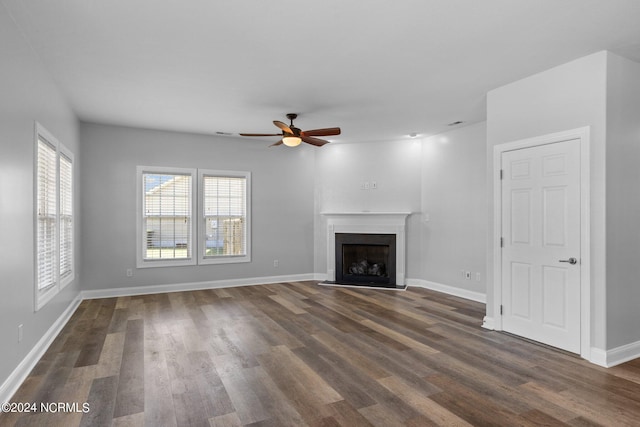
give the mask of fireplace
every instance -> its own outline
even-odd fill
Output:
[[[396,287],[395,263],[396,259],[396,234],[340,233],[335,233],[336,282],[343,284],[367,284],[377,286]]]
[[[341,284],[377,287],[393,289],[405,289],[405,271],[406,219],[412,213],[406,212],[321,212],[326,219],[327,230],[326,261],[326,284]],[[336,241],[341,242],[338,248]],[[383,268],[384,263],[384,273],[380,273]]]

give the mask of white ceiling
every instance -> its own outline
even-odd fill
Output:
[[[211,0],[1,0],[0,13],[10,13],[81,120],[139,127],[211,134],[218,132],[278,132],[271,120],[286,121],[286,112],[300,113],[296,125],[303,129],[340,126],[344,134],[331,141],[365,141],[398,139],[410,133],[429,135],[452,129],[446,124],[460,120],[468,124],[485,120],[485,95],[489,90],[577,58],[605,49],[640,62],[640,0],[625,0]]]

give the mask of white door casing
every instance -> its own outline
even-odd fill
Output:
[[[575,353],[580,353],[580,203],[580,141],[576,139],[509,151],[502,153],[501,167],[503,171],[502,186],[502,292],[503,330]]]
[[[504,306],[503,301],[511,301],[512,295],[503,295],[503,252],[500,239],[506,240],[503,235],[503,201],[501,173],[503,154],[517,150],[576,140],[572,144],[578,147],[579,211],[576,218],[572,220],[579,231],[578,255],[557,258],[555,265],[545,261],[546,268],[538,267],[537,278],[546,279],[547,291],[546,295],[552,303],[545,309],[539,308],[538,319],[548,324],[544,328],[553,330],[562,328],[558,326],[567,319],[559,319],[559,306],[565,307],[563,316],[571,310],[579,310],[578,344],[574,341],[570,345],[571,351],[578,353],[587,360],[591,360],[591,294],[590,263],[590,170],[589,158],[590,132],[589,127],[585,127],[496,145],[493,150],[493,195],[493,256],[492,269],[494,278],[491,289],[493,293],[483,325],[485,328],[497,330],[511,330],[510,318],[505,321],[505,316],[500,312],[505,312],[510,308]],[[561,305],[558,299],[550,298],[549,292],[558,292],[557,286],[553,288],[553,283],[561,283],[570,286],[571,279],[575,281],[576,275],[579,281],[578,304],[567,308],[565,300]],[[529,298],[510,302],[517,305],[515,313],[522,318],[526,317],[522,311],[524,304],[534,304],[537,299],[539,305],[544,297],[543,289],[541,284],[537,294]],[[558,230],[550,223],[546,236],[542,233],[542,225],[537,233],[542,236],[538,240],[542,242],[543,237],[557,253],[560,249],[552,237]],[[546,195],[549,202],[557,201],[562,192],[558,189],[549,188]],[[515,274],[524,274],[528,281],[528,267],[518,264],[509,267],[509,271],[515,270]],[[559,159],[552,160],[547,166],[547,172],[559,167]],[[518,188],[515,202],[524,203],[523,188]],[[560,259],[568,259],[572,257],[577,258],[577,264],[559,263]],[[567,348],[566,341],[563,337],[560,343],[550,344],[561,348]],[[508,237],[522,240],[522,233]],[[533,338],[542,341],[547,340],[543,335]],[[524,331],[521,336],[528,336],[529,332]],[[543,224],[541,213],[539,223]],[[510,287],[505,293],[512,292]],[[550,216],[558,213],[549,212]],[[570,271],[567,266],[575,268]],[[522,222],[522,217],[516,220]]]

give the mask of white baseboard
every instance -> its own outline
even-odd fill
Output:
[[[483,319],[482,327],[489,330],[495,330],[495,320],[494,318],[489,316],[485,316]]]
[[[640,341],[636,341],[636,342],[628,344],[609,350],[605,350],[593,348],[591,350],[590,362],[607,368],[615,366],[640,357]]]
[[[591,348],[590,350],[590,354],[589,361],[594,364],[604,367],[608,367],[607,364],[607,351],[605,350],[600,349],[596,348]]]
[[[15,393],[25,380],[29,374],[64,327],[82,301],[81,295],[73,299],[69,305],[59,317],[51,326],[26,356],[13,371],[0,387],[0,402],[9,402]]]
[[[315,274],[306,274],[275,276],[222,280],[198,282],[130,287],[118,287],[93,290],[85,290],[81,292],[82,299],[88,299],[107,298],[162,293],[189,291],[211,289],[245,286],[277,283],[301,281],[315,280]]]
[[[640,357],[640,341],[635,341],[637,342],[632,343],[612,349],[607,351],[607,367],[615,366]]]
[[[451,286],[429,281],[420,279],[407,279],[406,282],[408,286],[420,287],[444,293],[482,303],[486,303],[486,294],[467,290]]]

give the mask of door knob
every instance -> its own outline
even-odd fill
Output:
[[[572,257],[567,260],[559,260],[559,262],[570,263],[568,264],[574,265],[578,262],[576,258]]]

